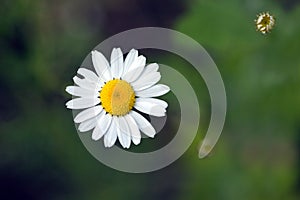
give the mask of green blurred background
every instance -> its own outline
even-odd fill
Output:
[[[190,0],[186,1],[174,0],[92,0],[88,1],[76,0],[1,0],[0,13],[0,155],[0,199],[170,199],[174,200],[193,199],[250,199],[300,199],[300,105],[300,93],[298,89],[300,82],[300,5],[298,0],[278,0],[274,1],[250,0]],[[227,118],[223,133],[216,147],[208,158],[199,161],[197,154],[197,147],[207,128],[210,116],[210,100],[205,85],[199,77],[192,78],[193,87],[197,89],[202,111],[199,134],[191,147],[181,158],[171,165],[159,171],[143,174],[128,174],[110,169],[99,162],[90,155],[80,141],[73,123],[71,111],[66,109],[64,103],[71,97],[64,92],[66,85],[72,84],[72,78],[86,55],[99,43],[108,37],[121,31],[142,26],[157,26],[175,29],[192,37],[205,47],[219,68],[226,87],[228,106]],[[254,20],[257,13],[269,10],[276,18],[276,26],[272,33],[265,36],[255,31]],[[167,54],[162,54],[157,61],[180,69],[185,76],[191,73],[187,63]]]

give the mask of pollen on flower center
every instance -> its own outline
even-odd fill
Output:
[[[259,14],[257,19],[255,20],[257,29],[258,30],[264,34],[265,34],[271,31],[275,24],[275,18],[267,12],[268,13],[263,13]]]
[[[121,116],[126,114],[133,108],[135,101],[135,94],[133,89],[129,83],[123,80],[117,79],[115,79],[110,81],[105,84],[100,92],[100,98],[102,105],[106,112],[110,113],[112,115]]]

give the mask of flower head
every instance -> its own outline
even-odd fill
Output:
[[[66,103],[67,108],[74,109],[84,109],[78,113],[74,119],[75,123],[79,124],[78,128],[80,132],[84,132],[92,130],[92,140],[98,140],[104,136],[104,146],[109,147],[113,146],[117,139],[124,148],[130,148],[131,141],[137,146],[141,140],[141,132],[152,138],[156,132],[152,125],[140,114],[137,111],[147,114],[160,117],[165,115],[168,104],[164,101],[153,97],[157,97],[167,93],[170,90],[168,86],[161,84],[157,84],[161,77],[158,71],[159,66],[155,62],[146,66],[146,59],[143,55],[138,56],[138,51],[134,49],[130,51],[124,61],[122,52],[120,48],[114,48],[111,53],[110,64],[103,55],[103,54],[95,50],[91,52],[92,61],[95,72],[85,68],[81,68],[76,72],[84,78],[82,79],[77,76],[73,78],[75,85],[66,87],[66,91],[70,94],[77,97],[71,100]]]
[[[271,31],[275,24],[275,18],[267,12],[265,13],[261,13],[258,15],[256,20],[255,21],[257,30],[264,34],[265,34]]]

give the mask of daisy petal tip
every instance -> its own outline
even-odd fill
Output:
[[[70,101],[69,101],[65,103],[65,106],[68,108],[70,104]]]
[[[97,136],[99,135],[92,134],[92,140],[97,141],[102,137]]]
[[[104,141],[104,147],[109,148],[111,148],[114,144],[114,143],[106,141]]]
[[[92,49],[91,54],[95,54],[100,53],[100,54],[102,53],[97,50],[93,50]]]
[[[98,58],[99,54],[103,54],[96,50],[93,50],[92,52],[91,50],[91,54],[93,61],[97,56]]]
[[[157,63],[152,63],[148,65],[158,69],[159,68],[159,64]]]
[[[137,139],[132,139],[133,144],[135,145],[139,145],[141,141],[140,139],[135,140]]]
[[[142,59],[146,59],[147,58],[143,55],[139,55],[138,58]]]
[[[75,75],[72,79],[75,83],[74,79],[75,81],[78,77]]]
[[[65,90],[67,93],[72,95],[73,87],[74,86],[67,86],[65,89]]]
[[[115,48],[115,46],[112,50],[112,53],[118,52],[118,49],[120,48]]]
[[[166,112],[163,113],[159,114],[161,115],[157,115],[157,117],[162,117],[166,116]]]
[[[149,137],[151,138],[155,138],[153,137],[157,134],[156,133],[155,129],[151,126],[152,127],[146,127],[144,133],[145,134]]]
[[[164,85],[166,92],[167,94],[170,90],[170,87],[166,85]]]
[[[96,56],[96,51],[94,50],[90,52],[92,53],[91,54],[92,60],[94,60]]]
[[[74,118],[73,120],[75,123],[79,123],[81,122],[77,120],[79,119]]]
[[[117,47],[117,52],[121,55],[123,55],[123,53],[120,47],[118,49]]]
[[[138,56],[138,57],[142,62],[146,62],[146,57],[142,55]]]
[[[85,133],[84,129],[83,131],[81,127],[78,127],[79,132],[83,133],[84,131]]]
[[[137,58],[138,56],[138,50],[134,48],[132,48],[129,53],[136,56]]]
[[[129,149],[130,147],[130,143],[126,144],[124,144],[120,143],[123,148],[125,149]]]

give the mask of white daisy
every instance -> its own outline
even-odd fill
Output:
[[[146,59],[143,55],[138,56],[138,50],[132,49],[123,61],[123,54],[120,48],[114,48],[111,54],[110,65],[102,53],[95,50],[91,52],[92,62],[95,69],[96,73],[85,68],[79,68],[78,73],[84,78],[82,79],[76,76],[73,79],[76,86],[70,86],[66,87],[66,91],[70,94],[79,98],[74,98],[66,103],[67,108],[72,109],[84,109],[74,117],[74,122],[79,124],[78,128],[80,132],[84,132],[92,130],[92,140],[98,140],[104,136],[104,146],[109,147],[113,146],[118,138],[121,145],[125,148],[130,148],[131,141],[137,146],[141,140],[141,132],[148,136],[153,138],[156,133],[153,127],[137,110],[146,114],[160,117],[165,115],[166,109],[168,105],[165,101],[154,98],[165,94],[170,90],[168,86],[161,84],[157,84],[161,77],[158,71],[159,66],[155,62],[146,66]]]

